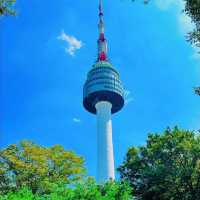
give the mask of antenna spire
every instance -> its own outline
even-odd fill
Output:
[[[98,26],[99,30],[98,48],[98,57],[97,61],[106,61],[107,59],[107,42],[104,35],[104,31],[105,27],[104,28],[103,13],[102,0],[99,0],[99,22]]]
[[[99,16],[103,16],[102,5],[102,0],[99,0]]]

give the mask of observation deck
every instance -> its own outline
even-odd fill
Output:
[[[92,69],[88,72],[87,77],[87,79],[84,85],[83,92],[83,104],[86,110],[90,112],[91,113],[96,114],[96,110],[95,106],[98,102],[103,101],[107,101],[111,103],[112,105],[111,113],[113,114],[119,111],[123,107],[124,103],[124,90],[121,82],[118,73],[108,61],[98,61],[93,65]]]

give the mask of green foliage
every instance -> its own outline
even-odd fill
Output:
[[[198,0],[184,0],[186,3],[185,11],[192,19],[194,23],[196,23],[200,22],[200,1]]]
[[[66,151],[62,146],[58,145],[48,148],[40,146],[28,141],[23,141],[18,145],[13,144],[2,150],[0,150],[0,193],[4,193],[21,188],[25,186],[29,187],[34,193],[48,193],[58,185],[73,183],[74,181],[79,180],[85,171],[83,166],[84,162],[83,158],[78,156],[74,153],[70,151]]]
[[[25,187],[16,192],[10,192],[6,195],[4,195],[0,196],[0,200],[40,200],[40,198],[36,195],[33,194],[32,191]]]
[[[16,2],[16,0],[0,0],[0,16],[14,15],[15,17],[16,13],[13,9],[14,6]]]
[[[195,87],[197,88],[194,88],[196,94],[200,96],[200,87]]]
[[[179,130],[176,126],[173,130],[167,129],[162,135],[155,134],[151,134],[148,136],[147,145],[139,147],[133,147],[128,150],[126,157],[122,165],[118,169],[121,175],[122,180],[128,181],[134,189],[135,195],[143,200],[155,200],[153,199],[172,200],[178,199],[183,200],[195,200],[200,199],[200,135],[190,131]]]
[[[0,196],[0,200],[132,200],[130,187],[125,183],[109,182],[102,185],[99,185],[95,183],[93,179],[88,179],[88,180],[78,184],[73,187],[68,187],[60,186],[54,189],[50,194],[46,195],[41,195],[33,194],[32,191],[27,189],[28,188],[23,188],[17,191],[8,193],[9,194]]]

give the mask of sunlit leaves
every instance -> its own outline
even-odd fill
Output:
[[[0,185],[2,185],[2,190],[5,192],[10,188],[14,189],[19,188],[25,185],[31,188],[33,192],[45,192],[49,191],[54,184],[59,183],[63,183],[67,184],[79,179],[83,175],[85,171],[83,166],[84,162],[83,158],[78,156],[74,152],[66,151],[61,145],[56,145],[52,147],[46,148],[35,144],[29,141],[23,141],[18,145],[9,145],[6,149],[0,150]],[[5,179],[7,181],[5,184]]]
[[[4,195],[0,196],[0,200],[133,200],[133,198],[131,194],[131,190],[128,184],[127,183],[110,181],[104,184],[98,185],[93,179],[89,178],[88,180],[85,180],[77,184],[72,187],[66,187],[63,185],[58,187],[54,187],[54,191],[53,189],[49,194],[42,195],[44,194],[34,194],[27,188],[23,188],[19,190],[14,192],[10,192],[6,195]]]

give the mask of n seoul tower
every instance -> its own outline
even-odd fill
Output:
[[[97,115],[97,180],[100,182],[104,182],[110,179],[115,179],[114,156],[113,152],[112,131],[112,124],[111,115],[121,110],[124,104],[124,90],[121,82],[117,70],[113,67],[108,58],[107,42],[105,38],[104,31],[103,11],[102,6],[102,0],[99,0],[99,22],[98,26],[99,32],[99,37],[97,42],[98,46],[98,52],[96,61],[93,65],[91,70],[87,73],[87,79],[84,85],[83,92],[83,104],[86,110],[89,112]]]

